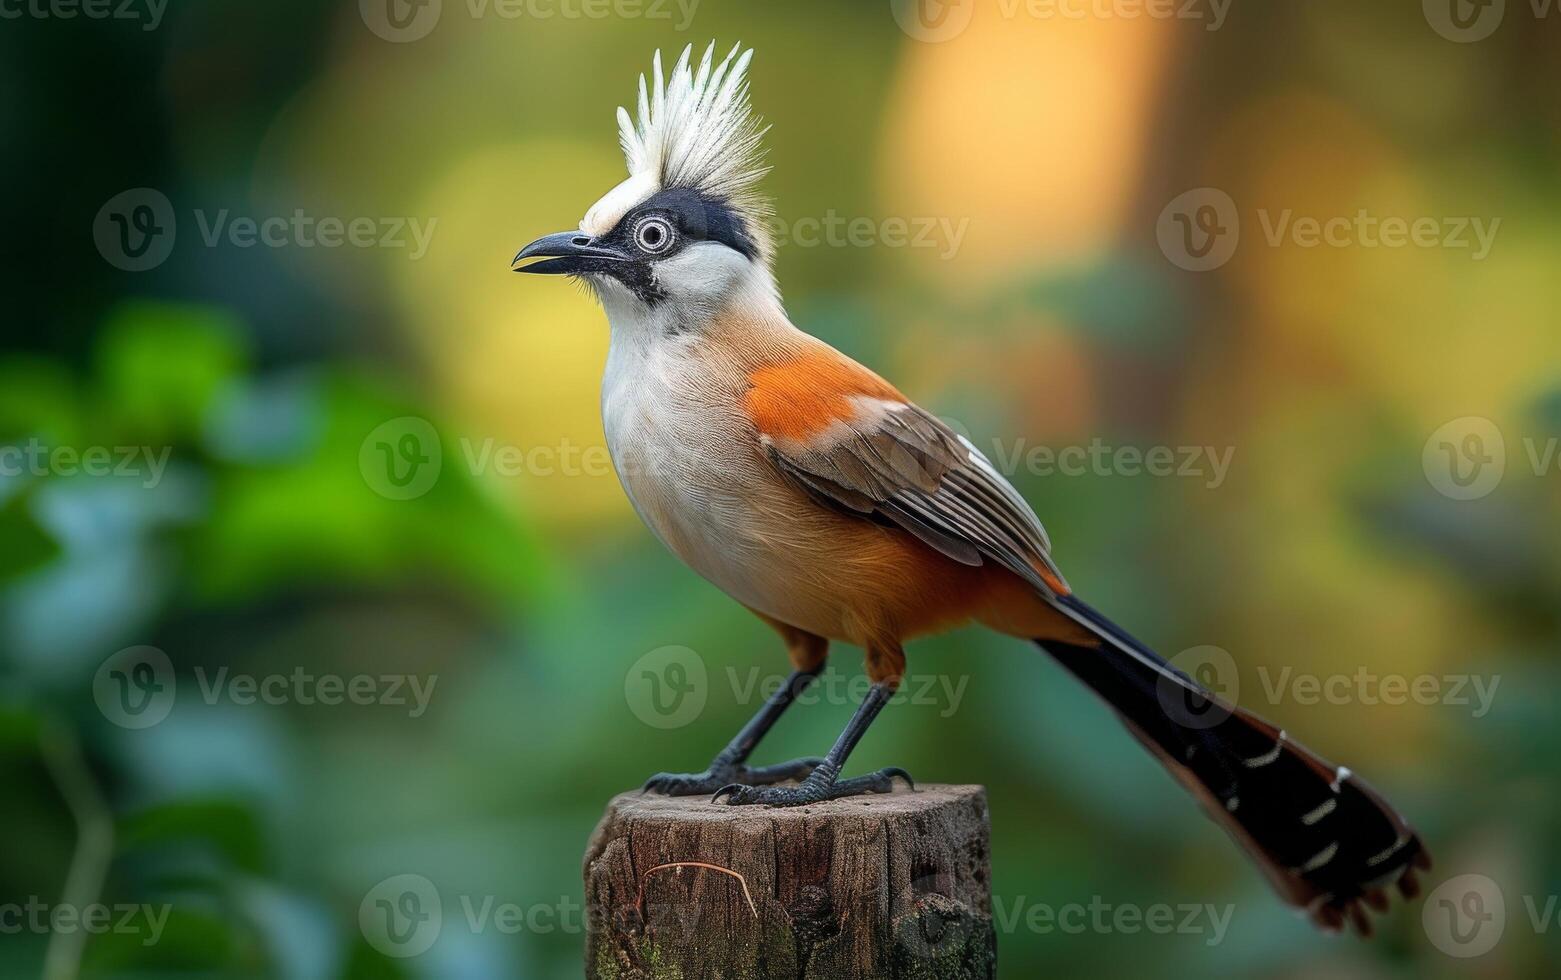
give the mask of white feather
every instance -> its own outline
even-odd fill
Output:
[[[766,171],[762,138],[767,130],[750,109],[746,72],[753,52],[736,46],[717,64],[713,42],[705,51],[696,68],[690,64],[692,45],[686,46],[668,77],[663,71],[660,51],[655,52],[649,80],[641,74],[635,114],[622,107],[617,110],[620,140],[630,177],[589,209],[581,229],[591,234],[605,233],[632,208],[660,190],[690,188],[724,200],[742,220],[767,261],[772,251],[768,232],[769,206],[756,189]]]

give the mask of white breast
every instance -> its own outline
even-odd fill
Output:
[[[703,573],[710,574],[724,557],[743,549],[757,459],[730,387],[705,376],[693,343],[665,340],[648,346],[621,342],[615,337],[604,378],[602,408],[607,443],[622,485],[641,518],[669,548]]]
[[[740,410],[741,376],[694,339],[664,338],[642,345],[616,331],[604,378],[602,408],[608,446],[622,485],[637,513],[656,536],[688,565],[742,603],[778,619],[807,628],[835,627],[834,622],[814,623],[817,613],[803,610],[795,584],[804,573],[811,550],[800,546],[783,518],[797,509],[795,491],[763,456],[747,418]]]

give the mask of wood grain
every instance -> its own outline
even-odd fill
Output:
[[[991,920],[988,812],[984,789],[972,786],[925,786],[918,790],[856,798],[791,809],[713,805],[705,797],[675,798],[629,793],[613,799],[591,840],[584,861],[588,929],[586,975],[597,980],[683,980],[943,978],[961,980],[995,977],[995,936]]]

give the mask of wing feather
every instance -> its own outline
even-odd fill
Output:
[[[899,527],[955,561],[974,566],[992,561],[1014,572],[1045,593],[1066,587],[1049,554],[1051,544],[1040,522],[1024,500],[977,449],[934,416],[909,403],[868,398],[857,406],[856,414],[806,438],[774,438],[760,430],[761,443],[778,469],[822,502],[854,516],[867,517]]]

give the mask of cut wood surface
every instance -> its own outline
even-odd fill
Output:
[[[991,918],[988,810],[981,786],[930,786],[793,808],[739,807],[710,803],[707,796],[674,798],[632,792],[613,799],[591,840],[584,861],[588,929],[586,975],[594,980],[686,980],[928,978],[960,980],[995,977],[995,937]]]

